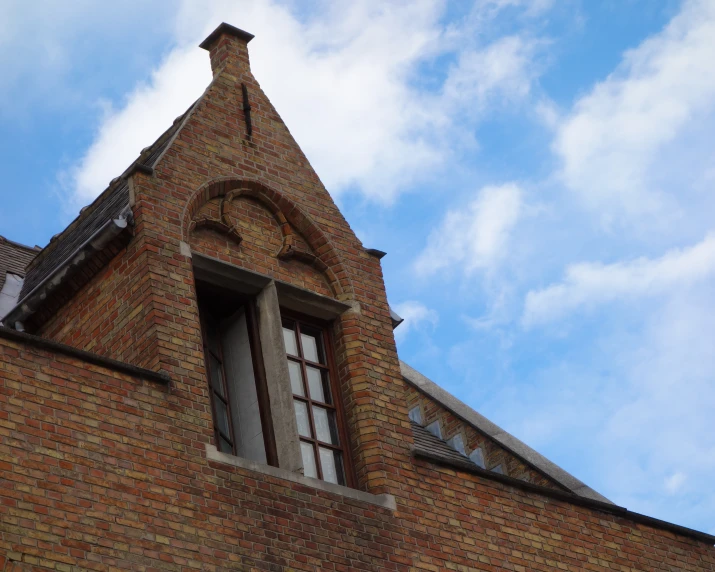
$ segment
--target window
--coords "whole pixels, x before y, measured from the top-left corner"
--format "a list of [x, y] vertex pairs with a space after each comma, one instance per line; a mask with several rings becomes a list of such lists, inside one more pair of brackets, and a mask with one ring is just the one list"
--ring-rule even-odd
[[250, 300], [226, 295], [219, 291], [203, 289], [199, 298], [203, 341], [211, 401], [216, 445], [220, 451], [264, 463], [275, 464], [276, 457], [271, 437], [270, 411], [256, 331], [255, 308]]
[[450, 446], [462, 454], [466, 455], [464, 443], [462, 435], [458, 433], [449, 439], [447, 442]]
[[439, 420], [435, 420], [424, 428], [435, 436], [441, 439], [442, 438], [441, 425]]
[[494, 467], [493, 466], [490, 470], [495, 473], [505, 475], [506, 473], [504, 469], [502, 464], [499, 464]]
[[[294, 313], [297, 300], [285, 295], [284, 300], [291, 308], [283, 310], [275, 283], [271, 282], [257, 291], [233, 290], [232, 286], [196, 280], [204, 352], [212, 412], [215, 444], [220, 452], [275, 466], [340, 485], [353, 486], [348, 447], [332, 354], [329, 323]], [[300, 303], [305, 299], [305, 292], [300, 291]]]
[[411, 409], [408, 411], [409, 419], [416, 423], [421, 425], [422, 423], [422, 419], [421, 410], [419, 406], [416, 406]]
[[469, 458], [480, 468], [485, 469], [486, 467], [483, 453], [481, 448], [477, 448], [469, 454]]
[[317, 478], [340, 485], [348, 484], [345, 453], [346, 438], [344, 434], [339, 396], [337, 392], [337, 382], [332, 364], [328, 334], [325, 329], [292, 317], [283, 317], [283, 334], [293, 399], [293, 403], [300, 441], [300, 446], [305, 476]]

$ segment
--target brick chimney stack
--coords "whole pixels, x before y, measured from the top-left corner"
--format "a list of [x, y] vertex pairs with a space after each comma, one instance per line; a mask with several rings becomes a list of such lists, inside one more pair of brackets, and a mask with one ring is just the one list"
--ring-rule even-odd
[[212, 70], [214, 77], [230, 62], [234, 62], [238, 67], [248, 71], [250, 67], [247, 44], [255, 37], [251, 34], [224, 22], [219, 25], [199, 46], [209, 52]]

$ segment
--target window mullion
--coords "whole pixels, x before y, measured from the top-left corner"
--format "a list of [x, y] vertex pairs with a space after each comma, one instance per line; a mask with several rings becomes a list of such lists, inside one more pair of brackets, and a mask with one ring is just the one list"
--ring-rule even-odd
[[272, 280], [257, 296], [259, 334], [261, 349], [266, 376], [266, 383], [271, 413], [275, 446], [279, 467], [290, 471], [301, 472], [303, 468], [299, 437], [293, 402], [293, 395], [290, 380], [278, 298], [275, 284]]

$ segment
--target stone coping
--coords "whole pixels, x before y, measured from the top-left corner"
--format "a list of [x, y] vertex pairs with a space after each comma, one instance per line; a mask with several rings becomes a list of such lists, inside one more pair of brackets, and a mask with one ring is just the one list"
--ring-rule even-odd
[[140, 367], [82, 350], [44, 338], [2, 326], [0, 326], [0, 337], [17, 342], [21, 342], [41, 349], [75, 358], [88, 363], [130, 375], [138, 378], [165, 384], [171, 382], [168, 374], [164, 372], [158, 372]]
[[393, 495], [385, 494], [376, 495], [355, 489], [304, 476], [287, 470], [219, 452], [215, 446], [207, 443], [206, 448], [206, 454], [208, 460], [248, 470], [295, 483], [321, 491], [338, 495], [355, 500], [379, 506], [394, 511], [396, 510], [396, 502]]

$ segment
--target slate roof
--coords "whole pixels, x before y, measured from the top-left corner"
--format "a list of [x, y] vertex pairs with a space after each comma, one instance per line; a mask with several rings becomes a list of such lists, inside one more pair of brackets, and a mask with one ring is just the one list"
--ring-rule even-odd
[[129, 205], [129, 187], [125, 180], [107, 190], [63, 232], [52, 239], [36, 262], [29, 268], [20, 295], [21, 299], [29, 293], [47, 278], [59, 267], [88, 239], [109, 220], [117, 218]]
[[184, 120], [197, 103], [195, 102], [185, 113], [175, 119], [171, 127], [166, 131], [150, 146], [144, 149], [139, 156], [124, 172], [121, 176], [113, 180], [105, 191], [90, 205], [82, 209], [78, 217], [64, 230], [53, 238], [28, 269], [20, 296], [20, 301], [48, 278], [68, 260], [76, 250], [80, 247], [109, 220], [117, 218], [130, 207], [130, 195], [127, 177], [136, 170], [150, 172], [169, 145], [180, 128]]
[[9, 273], [24, 277], [26, 273], [25, 270], [32, 260], [38, 255], [39, 247], [34, 248], [17, 243], [0, 236], [0, 289], [1, 291], [5, 281], [6, 274]]
[[411, 421], [414, 444], [414, 452], [434, 459], [438, 459], [448, 464], [459, 467], [480, 468], [473, 461], [452, 447], [445, 441], [439, 438], [417, 423]]

